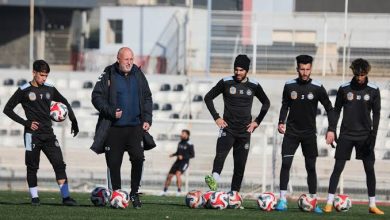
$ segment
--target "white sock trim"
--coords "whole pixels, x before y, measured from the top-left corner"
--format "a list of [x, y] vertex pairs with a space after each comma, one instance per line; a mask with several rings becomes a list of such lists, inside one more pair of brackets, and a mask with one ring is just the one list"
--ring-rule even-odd
[[32, 198], [40, 197], [38, 195], [38, 187], [37, 186], [35, 187], [30, 187], [29, 190], [31, 197]]
[[215, 172], [213, 172], [212, 175], [214, 179], [218, 182], [220, 178], [220, 174], [219, 174]]
[[376, 201], [375, 196], [373, 197], [369, 197], [369, 207], [376, 207]]
[[333, 204], [335, 194], [334, 196], [334, 194], [330, 194], [329, 192], [327, 200], [327, 204]]
[[282, 200], [286, 200], [286, 198], [287, 190], [280, 190], [280, 199]]

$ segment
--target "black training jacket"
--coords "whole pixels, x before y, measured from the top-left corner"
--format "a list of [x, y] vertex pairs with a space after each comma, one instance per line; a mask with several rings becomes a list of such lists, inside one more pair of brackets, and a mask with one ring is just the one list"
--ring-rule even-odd
[[[374, 84], [367, 81], [361, 85], [358, 84], [354, 78], [352, 81], [341, 85], [338, 91], [335, 104], [335, 109], [336, 117], [332, 124], [333, 127], [336, 127], [342, 108], [343, 110], [343, 117], [340, 130], [340, 135], [351, 140], [363, 140], [367, 139], [370, 133], [376, 136], [378, 129], [380, 117], [381, 101], [379, 88]], [[372, 120], [371, 117], [371, 111], [372, 113]]]
[[[40, 86], [36, 87], [32, 86], [30, 81], [18, 88], [16, 92], [13, 94], [6, 104], [4, 109], [4, 113], [13, 120], [24, 126], [26, 132], [34, 134], [53, 134], [52, 123], [50, 116], [50, 107], [52, 101], [60, 102], [66, 105], [68, 109], [69, 118], [72, 122], [77, 120], [72, 109], [66, 98], [64, 98], [54, 86], [50, 84], [46, 83]], [[27, 119], [24, 119], [14, 112], [14, 108], [20, 103], [24, 110]], [[39, 123], [39, 129], [35, 131], [30, 130], [31, 124], [34, 120]]]
[[285, 134], [300, 137], [316, 134], [316, 119], [318, 104], [319, 101], [324, 107], [327, 113], [328, 118], [328, 122], [330, 122], [334, 116], [332, 105], [325, 89], [320, 82], [310, 79], [307, 81], [303, 81], [298, 78], [286, 82], [284, 87], [282, 100], [282, 104], [279, 117], [279, 124], [286, 124], [286, 130]]
[[216, 110], [213, 103], [213, 99], [222, 93], [224, 102], [224, 111], [223, 118], [228, 125], [225, 130], [233, 134], [240, 135], [246, 135], [247, 125], [251, 123], [252, 119], [251, 111], [253, 102], [253, 97], [256, 96], [262, 104], [261, 110], [255, 120], [259, 126], [265, 116], [270, 106], [270, 101], [259, 83], [253, 79], [247, 78], [246, 82], [238, 82], [234, 79], [234, 75], [229, 77], [226, 77], [219, 81], [206, 95], [204, 99], [207, 107], [211, 114], [214, 120], [220, 118], [219, 114]]
[[[116, 87], [115, 77], [111, 77], [117, 70], [117, 63], [115, 63], [106, 67], [104, 71], [99, 78], [92, 92], [92, 103], [99, 112], [99, 118], [96, 127], [95, 135], [91, 150], [99, 154], [104, 152], [104, 143], [113, 120], [115, 120], [116, 104]], [[141, 123], [147, 122], [152, 126], [152, 95], [146, 78], [142, 71], [134, 64], [132, 68], [130, 74], [134, 74], [137, 80], [139, 91], [138, 93], [140, 97]]]

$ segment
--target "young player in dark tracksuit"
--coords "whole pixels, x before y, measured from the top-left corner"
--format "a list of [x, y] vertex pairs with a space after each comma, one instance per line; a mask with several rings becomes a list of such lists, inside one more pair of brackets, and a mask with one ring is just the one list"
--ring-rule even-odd
[[[212, 174], [205, 177], [206, 184], [213, 190], [217, 190], [217, 183], [221, 174], [225, 160], [231, 148], [233, 147], [234, 170], [231, 187], [231, 191], [240, 191], [242, 180], [244, 175], [245, 167], [249, 150], [250, 140], [251, 133], [258, 127], [265, 116], [270, 106], [270, 102], [259, 83], [247, 77], [250, 64], [249, 58], [245, 55], [238, 55], [235, 60], [234, 65], [234, 76], [226, 77], [219, 81], [205, 96], [205, 103], [217, 125], [220, 129], [216, 150], [216, 155], [214, 160]], [[212, 99], [223, 93], [224, 105], [224, 114], [222, 119], [216, 111]], [[256, 119], [252, 121], [251, 111], [254, 96], [258, 98], [262, 104], [260, 112]]]
[[[25, 162], [27, 169], [27, 180], [32, 200], [31, 201], [32, 205], [40, 205], [38, 193], [37, 172], [39, 168], [40, 158], [40, 153], [42, 150], [49, 160], [55, 172], [57, 182], [59, 186], [63, 200], [63, 205], [77, 205], [76, 201], [70, 198], [66, 172], [66, 165], [63, 160], [62, 152], [53, 130], [50, 115], [50, 107], [52, 101], [61, 102], [67, 106], [68, 110], [69, 118], [72, 122], [71, 131], [76, 136], [79, 130], [76, 118], [68, 102], [58, 91], [54, 86], [45, 83], [50, 71], [49, 65], [43, 60], [36, 60], [33, 64], [33, 80], [19, 87], [9, 100], [4, 109], [4, 113], [13, 120], [24, 126]], [[26, 120], [15, 113], [14, 109], [20, 102], [25, 112]]]
[[167, 177], [164, 185], [164, 189], [161, 195], [165, 195], [171, 182], [171, 180], [174, 175], [176, 176], [177, 184], [177, 195], [180, 195], [182, 183], [181, 176], [187, 169], [189, 166], [189, 161], [190, 159], [195, 157], [194, 148], [193, 144], [189, 141], [190, 134], [189, 130], [184, 129], [181, 133], [181, 140], [178, 144], [177, 151], [169, 156], [172, 157], [176, 156], [178, 158], [177, 159], [172, 166]]
[[[380, 117], [381, 101], [379, 88], [375, 85], [369, 82], [367, 76], [371, 68], [370, 64], [365, 59], [355, 59], [352, 63], [350, 67], [352, 69], [354, 76], [351, 81], [342, 85], [338, 91], [335, 104], [335, 110], [336, 116], [332, 124], [333, 130], [337, 127], [337, 123], [340, 115], [341, 109], [343, 109], [343, 117], [336, 149], [335, 158], [335, 165], [330, 179], [327, 204], [324, 208], [324, 212], [331, 212], [334, 195], [336, 191], [340, 175], [343, 170], [347, 160], [350, 160], [351, 154], [354, 146], [356, 151], [356, 159], [362, 160], [366, 174], [366, 178], [369, 200], [369, 213], [382, 215], [385, 213], [377, 208], [375, 200], [376, 180], [374, 168], [375, 158], [375, 154], [374, 150], [379, 123]], [[326, 140], [328, 144], [332, 143], [335, 138], [335, 134], [333, 131]]]
[[[293, 160], [294, 155], [300, 143], [301, 145], [303, 154], [305, 158], [305, 162], [306, 170], [308, 175], [307, 180], [309, 191], [312, 197], [316, 197], [317, 186], [316, 163], [316, 159], [318, 155], [316, 129], [316, 118], [318, 102], [323, 105], [328, 114], [328, 121], [332, 116], [333, 108], [326, 91], [322, 84], [310, 78], [313, 58], [307, 55], [301, 55], [296, 57], [297, 65], [297, 70], [299, 77], [293, 80], [286, 82], [283, 92], [282, 104], [280, 113], [278, 129], [279, 133], [284, 134], [282, 146], [282, 163], [280, 175], [280, 198], [275, 210], [282, 211], [287, 210], [287, 202], [286, 198], [287, 188], [289, 180], [290, 170]], [[321, 209], [317, 206], [314, 211], [320, 213]]]

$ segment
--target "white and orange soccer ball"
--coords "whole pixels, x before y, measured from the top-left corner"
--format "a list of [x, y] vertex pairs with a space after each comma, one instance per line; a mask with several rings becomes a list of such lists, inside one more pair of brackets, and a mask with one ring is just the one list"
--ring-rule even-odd
[[208, 202], [208, 203], [211, 208], [218, 209], [226, 209], [229, 203], [229, 195], [223, 192], [213, 192], [215, 193], [211, 194], [210, 198]]
[[50, 110], [50, 117], [53, 121], [60, 122], [64, 121], [66, 118], [68, 114], [68, 109], [66, 105], [60, 102], [56, 102], [52, 101], [51, 103]]
[[104, 206], [110, 202], [111, 192], [111, 191], [103, 187], [97, 187], [91, 192], [91, 196], [90, 199], [92, 203], [96, 206]]
[[277, 201], [275, 195], [271, 192], [264, 192], [258, 196], [257, 203], [259, 208], [264, 211], [270, 211], [274, 210], [277, 203]]
[[205, 202], [205, 201], [202, 195], [202, 192], [198, 190], [193, 190], [189, 192], [188, 192], [185, 198], [185, 202], [188, 207], [191, 208], [202, 208], [204, 206]]
[[299, 197], [298, 202], [298, 207], [303, 211], [308, 212], [312, 212], [316, 207], [317, 203], [317, 199], [312, 197], [311, 196], [306, 194], [303, 194]]
[[352, 202], [348, 195], [337, 195], [334, 199], [333, 204], [334, 208], [339, 212], [345, 212], [349, 210], [352, 206]]
[[231, 191], [227, 193], [229, 197], [229, 199], [228, 208], [235, 209], [237, 209], [241, 207], [243, 202], [243, 200], [240, 194], [236, 191]]
[[110, 202], [110, 206], [114, 208], [119, 208], [123, 209], [127, 207], [129, 204], [129, 197], [128, 193], [122, 190], [114, 190], [111, 196]]

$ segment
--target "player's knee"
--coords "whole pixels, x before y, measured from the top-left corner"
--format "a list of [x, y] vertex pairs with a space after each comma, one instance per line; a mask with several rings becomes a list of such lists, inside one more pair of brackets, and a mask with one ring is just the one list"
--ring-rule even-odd
[[35, 165], [28, 165], [27, 168], [27, 173], [30, 174], [36, 174], [39, 168], [39, 166]]
[[136, 168], [134, 169], [140, 168], [142, 167], [144, 162], [144, 158], [142, 157], [134, 157], [130, 159], [132, 166], [132, 168]]
[[[63, 163], [54, 164], [53, 167], [57, 177], [59, 176], [63, 176], [65, 173], [66, 168], [66, 164], [62, 162]], [[63, 178], [58, 178], [61, 179], [65, 179]]]
[[282, 160], [282, 169], [287, 169], [288, 171], [291, 167], [292, 163], [292, 157], [284, 157]]
[[135, 155], [131, 156], [130, 160], [132, 164], [135, 163], [143, 163], [144, 161], [144, 155], [142, 154], [138, 154], [140, 155]]
[[306, 164], [306, 169], [308, 173], [313, 173], [314, 172], [315, 173], [316, 172], [316, 168], [315, 163], [310, 163]]

